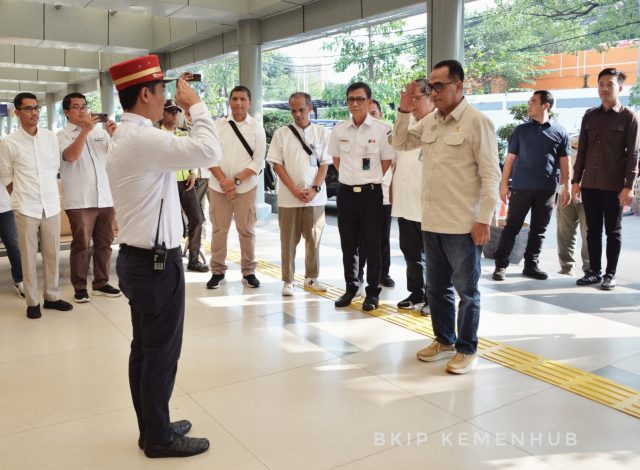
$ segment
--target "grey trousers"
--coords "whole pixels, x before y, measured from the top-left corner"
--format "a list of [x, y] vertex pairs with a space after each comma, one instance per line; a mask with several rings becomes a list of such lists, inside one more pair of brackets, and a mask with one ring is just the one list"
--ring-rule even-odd
[[557, 234], [558, 256], [562, 271], [567, 272], [573, 270], [576, 263], [575, 256], [577, 233], [578, 226], [580, 227], [581, 239], [581, 249], [582, 269], [583, 273], [589, 270], [589, 257], [587, 241], [587, 230], [585, 212], [582, 202], [577, 203], [572, 201], [567, 207], [563, 208], [557, 207]]

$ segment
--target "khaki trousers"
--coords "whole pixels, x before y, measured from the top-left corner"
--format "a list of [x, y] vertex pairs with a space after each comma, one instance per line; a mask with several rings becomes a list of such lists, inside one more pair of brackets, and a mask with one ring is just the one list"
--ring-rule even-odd
[[325, 223], [325, 213], [324, 206], [315, 206], [313, 207], [296, 207], [290, 208], [278, 207], [278, 217], [280, 229], [282, 269], [282, 280], [289, 283], [294, 281], [296, 249], [302, 235], [305, 240], [305, 278], [317, 278], [319, 274], [319, 250], [321, 237]]
[[566, 208], [557, 207], [557, 236], [558, 254], [560, 265], [563, 271], [568, 271], [574, 268], [576, 262], [575, 257], [575, 253], [577, 233], [578, 226], [580, 226], [582, 245], [581, 251], [582, 267], [583, 272], [589, 271], [589, 257], [587, 239], [587, 230], [585, 213], [583, 203], [576, 203], [572, 201]]
[[40, 233], [40, 248], [43, 261], [44, 273], [44, 299], [50, 301], [60, 300], [59, 279], [60, 214], [46, 218], [43, 214], [40, 219], [30, 217], [15, 211], [14, 213], [16, 222], [23, 274], [24, 288], [27, 306], [35, 306], [40, 304], [37, 271], [38, 233]]
[[225, 194], [209, 189], [210, 199], [210, 217], [212, 224], [212, 234], [210, 266], [212, 274], [224, 274], [227, 269], [226, 263], [228, 234], [232, 219], [234, 217], [239, 238], [241, 254], [241, 270], [243, 277], [255, 273], [257, 262], [255, 255], [256, 194], [256, 188], [245, 193], [237, 194], [233, 200], [229, 200]]

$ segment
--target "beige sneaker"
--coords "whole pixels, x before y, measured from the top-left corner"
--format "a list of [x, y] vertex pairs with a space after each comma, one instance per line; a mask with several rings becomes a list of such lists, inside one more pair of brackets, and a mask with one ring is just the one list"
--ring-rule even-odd
[[319, 281], [315, 278], [305, 278], [304, 284], [304, 288], [310, 289], [310, 290], [318, 292], [326, 292], [327, 290], [327, 286]]
[[294, 294], [294, 287], [293, 283], [291, 283], [285, 282], [282, 289], [282, 296], [293, 296]]
[[446, 370], [451, 373], [456, 374], [465, 374], [471, 371], [478, 361], [477, 354], [471, 354], [469, 355], [457, 352], [453, 358], [447, 363]]
[[454, 345], [446, 345], [442, 344], [435, 340], [427, 347], [417, 352], [417, 358], [422, 361], [427, 362], [432, 362], [452, 357], [456, 353]]

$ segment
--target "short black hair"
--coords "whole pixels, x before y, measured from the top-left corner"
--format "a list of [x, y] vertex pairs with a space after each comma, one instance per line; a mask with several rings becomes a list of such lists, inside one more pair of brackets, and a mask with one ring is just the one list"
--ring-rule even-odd
[[379, 112], [382, 116], [382, 111], [380, 103], [375, 98], [374, 100], [373, 98], [372, 103], [374, 103], [378, 109]]
[[17, 110], [18, 109], [20, 108], [24, 99], [32, 99], [37, 101], [37, 97], [32, 93], [28, 92], [21, 92], [15, 96], [14, 101], [13, 99], [14, 106]]
[[87, 102], [85, 95], [82, 94], [77, 92], [73, 92], [73, 93], [68, 94], [64, 97], [62, 102], [62, 106], [64, 110], [69, 110], [70, 108], [71, 101], [73, 98], [82, 99], [86, 102]]
[[602, 76], [606, 75], [610, 75], [615, 76], [619, 85], [623, 84], [627, 77], [627, 75], [622, 71], [615, 68], [604, 68], [598, 75], [598, 82]]
[[534, 92], [534, 95], [539, 95], [541, 104], [546, 104], [547, 102], [550, 106], [549, 107], [549, 111], [553, 106], [555, 101], [554, 97], [551, 92], [550, 92], [546, 90], [538, 90]]
[[238, 85], [233, 88], [230, 93], [229, 98], [231, 99], [232, 96], [234, 92], [245, 92], [247, 95], [249, 100], [251, 101], [251, 92], [249, 88], [243, 85]]
[[346, 91], [346, 96], [348, 97], [350, 92], [359, 89], [364, 89], [365, 92], [368, 99], [370, 99], [372, 95], [371, 89], [368, 84], [367, 84], [363, 82], [355, 82], [350, 85], [349, 86]]
[[161, 80], [157, 80], [155, 81], [142, 83], [134, 85], [123, 90], [119, 91], [119, 99], [122, 107], [125, 112], [133, 108], [136, 104], [139, 93], [143, 88], [147, 88], [153, 93], [156, 85], [164, 82]]
[[291, 94], [289, 98], [289, 103], [292, 99], [299, 98], [304, 98], [306, 103], [309, 107], [313, 107], [312, 99], [310, 95], [308, 93], [304, 92], [295, 92]]
[[444, 60], [437, 63], [433, 68], [434, 69], [444, 67], [448, 67], [448, 72], [449, 78], [460, 81], [464, 81], [464, 71], [462, 65], [459, 61], [450, 59], [452, 60]]

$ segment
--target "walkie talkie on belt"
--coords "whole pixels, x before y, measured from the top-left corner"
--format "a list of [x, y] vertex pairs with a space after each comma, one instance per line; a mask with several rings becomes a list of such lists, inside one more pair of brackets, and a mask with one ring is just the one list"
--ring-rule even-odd
[[161, 245], [158, 244], [159, 230], [161, 216], [163, 204], [163, 199], [161, 199], [160, 211], [159, 216], [156, 234], [154, 246], [152, 249], [153, 270], [158, 271], [164, 271], [167, 254], [167, 250], [164, 240]]

